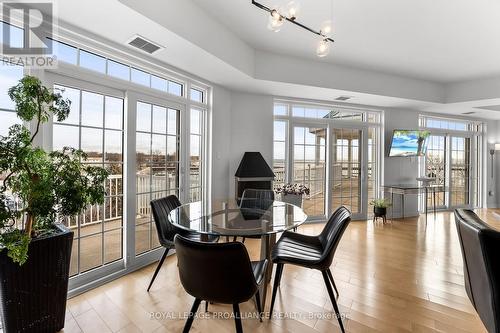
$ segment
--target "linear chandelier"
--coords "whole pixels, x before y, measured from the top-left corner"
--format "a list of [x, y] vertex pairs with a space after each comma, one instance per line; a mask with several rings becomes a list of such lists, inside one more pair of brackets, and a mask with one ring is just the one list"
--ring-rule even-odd
[[279, 8], [275, 7], [271, 8], [254, 0], [252, 0], [252, 4], [261, 9], [269, 13], [268, 29], [275, 32], [280, 31], [281, 27], [285, 21], [287, 21], [320, 37], [320, 39], [316, 51], [317, 57], [325, 57], [329, 52], [330, 43], [335, 41], [331, 38], [332, 30], [332, 22], [329, 20], [322, 23], [319, 31], [313, 29], [297, 21], [297, 15], [301, 6], [295, 1], [290, 1], [285, 8]]

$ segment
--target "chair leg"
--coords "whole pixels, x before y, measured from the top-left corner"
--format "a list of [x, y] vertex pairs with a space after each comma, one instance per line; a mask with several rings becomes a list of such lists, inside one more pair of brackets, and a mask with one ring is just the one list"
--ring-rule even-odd
[[246, 238], [244, 237], [242, 237], [242, 243], [245, 243]]
[[274, 280], [274, 284], [272, 294], [272, 298], [270, 308], [270, 318], [272, 318], [272, 314], [274, 306], [277, 290], [280, 283], [282, 273], [284, 264], [282, 263], [278, 263], [276, 267], [275, 277]]
[[207, 301], [205, 301], [205, 312], [208, 312], [209, 302]]
[[259, 290], [256, 291], [255, 297], [256, 305], [259, 317], [260, 322], [262, 322], [262, 312], [260, 296]]
[[236, 333], [243, 333], [240, 313], [239, 306], [238, 304], [233, 304], [233, 311], [235, 318]]
[[234, 236], [233, 238], [233, 242], [236, 242], [237, 240], [237, 236]]
[[187, 333], [189, 332], [193, 322], [195, 313], [196, 313], [201, 301], [200, 299], [195, 299], [194, 303], [193, 304], [187, 320], [183, 330], [183, 333]]
[[342, 333], [345, 333], [345, 330], [342, 321], [337, 303], [335, 299], [333, 290], [330, 284], [330, 283], [327, 271], [322, 271], [323, 278], [327, 288], [330, 298], [338, 320]]
[[337, 297], [339, 297], [339, 293], [333, 278], [333, 276], [330, 269], [328, 267], [327, 272], [328, 276], [330, 280], [337, 295]]
[[169, 249], [167, 248], [164, 253], [160, 260], [156, 269], [151, 280], [149, 285], [147, 289], [147, 291], [148, 293], [154, 281], [162, 266], [165, 259], [166, 258], [169, 251]]

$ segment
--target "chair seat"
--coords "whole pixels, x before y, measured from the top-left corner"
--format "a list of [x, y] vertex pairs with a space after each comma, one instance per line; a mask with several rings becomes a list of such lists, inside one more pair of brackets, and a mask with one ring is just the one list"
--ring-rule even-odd
[[252, 261], [251, 264], [252, 268], [257, 284], [260, 284], [265, 275], [266, 271], [267, 263], [267, 259], [259, 261]]
[[314, 268], [315, 264], [321, 261], [324, 250], [321, 244], [316, 237], [309, 236], [292, 232], [285, 232], [273, 248], [271, 255], [273, 263], [285, 263]]

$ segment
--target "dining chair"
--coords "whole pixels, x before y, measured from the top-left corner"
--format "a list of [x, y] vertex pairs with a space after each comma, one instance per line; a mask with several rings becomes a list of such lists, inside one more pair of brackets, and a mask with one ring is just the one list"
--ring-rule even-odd
[[267, 263], [267, 259], [259, 261], [251, 262], [245, 246], [241, 242], [213, 243], [201, 242], [186, 238], [180, 235], [175, 235], [175, 244], [180, 280], [186, 292], [195, 298], [183, 331], [185, 333], [189, 332], [201, 300], [223, 304], [232, 304], [236, 328], [236, 332], [242, 332], [241, 318], [239, 304], [248, 301], [254, 296], [260, 320], [262, 312], [259, 291], [260, 284], [264, 282]]
[[[170, 223], [168, 216], [171, 211], [182, 205], [176, 195], [170, 195], [163, 198], [152, 200], [150, 203], [160, 245], [165, 248], [165, 250], [159, 262], [147, 289], [149, 291], [163, 264], [170, 250], [175, 249], [174, 238], [176, 234], [180, 234], [190, 239], [197, 240], [201, 240], [201, 235], [196, 233], [183, 230]], [[212, 242], [218, 242], [218, 236], [207, 236], [207, 241]]]
[[[259, 189], [251, 189], [249, 188], [244, 190], [239, 206], [241, 208], [252, 209], [256, 209], [265, 211], [272, 205], [275, 199], [275, 195], [273, 190]], [[260, 236], [249, 236], [241, 238], [244, 244], [246, 238], [260, 238]], [[236, 241], [237, 237], [233, 237], [233, 241]]]
[[500, 232], [494, 229], [478, 217], [472, 210], [462, 209], [455, 209], [455, 221], [456, 225], [462, 252], [465, 285], [466, 293], [488, 332], [500, 332], [500, 292], [498, 287], [500, 286], [500, 263], [498, 259], [498, 254], [500, 250]]
[[338, 297], [339, 293], [334, 281], [330, 269], [336, 249], [344, 232], [351, 220], [351, 213], [346, 207], [342, 206], [335, 211], [330, 218], [321, 233], [316, 236], [312, 236], [286, 231], [282, 235], [272, 251], [271, 256], [272, 261], [276, 266], [270, 311], [270, 316], [272, 319], [272, 314], [278, 287], [279, 287], [284, 265], [289, 264], [300, 266], [321, 271], [330, 298], [342, 332], [345, 332], [338, 307], [332, 287], [332, 284]]

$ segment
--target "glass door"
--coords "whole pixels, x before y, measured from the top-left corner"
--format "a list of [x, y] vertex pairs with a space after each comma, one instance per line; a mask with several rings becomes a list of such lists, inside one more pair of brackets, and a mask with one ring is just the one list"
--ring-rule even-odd
[[325, 196], [326, 174], [326, 142], [327, 126], [312, 127], [305, 125], [294, 125], [293, 127], [292, 168], [293, 183], [304, 184], [310, 189], [309, 195], [304, 196], [303, 203], [304, 212], [311, 218], [317, 217], [325, 219]]
[[[448, 173], [446, 169], [447, 163], [447, 139], [445, 135], [431, 135], [428, 139], [425, 164], [425, 176], [435, 178], [437, 185], [445, 186], [447, 183], [446, 178], [447, 180]], [[446, 207], [446, 192], [438, 192], [436, 195], [436, 207], [441, 208]], [[427, 203], [428, 207], [433, 207], [433, 198], [429, 195], [427, 199]]]
[[366, 146], [363, 142], [364, 135], [363, 134], [364, 130], [353, 128], [331, 128], [331, 143], [330, 184], [329, 188], [331, 200], [330, 209], [330, 214], [342, 205], [351, 210], [354, 219], [361, 219], [366, 218], [368, 191], [362, 189], [366, 188], [364, 176], [366, 174], [367, 164], [363, 162], [363, 151], [362, 147]]
[[471, 156], [470, 152], [471, 144], [471, 138], [465, 137], [459, 137], [454, 136], [450, 137], [450, 147], [451, 152], [450, 165], [450, 206], [455, 207], [468, 206], [470, 203], [470, 162]]

